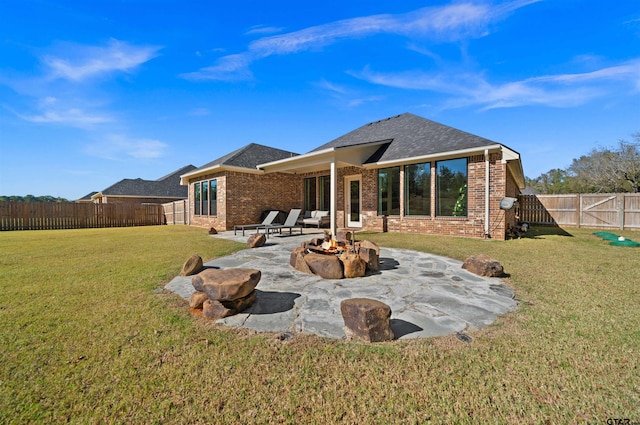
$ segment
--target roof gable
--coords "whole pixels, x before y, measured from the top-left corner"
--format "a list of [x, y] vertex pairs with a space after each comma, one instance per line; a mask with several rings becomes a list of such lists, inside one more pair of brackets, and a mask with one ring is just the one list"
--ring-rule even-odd
[[227, 166], [256, 169], [257, 165], [268, 162], [274, 161], [295, 156], [299, 154], [291, 152], [254, 143], [251, 143], [228, 154], [198, 168], [193, 171], [205, 170], [217, 166]]
[[368, 144], [373, 142], [388, 141], [366, 163], [391, 161], [408, 158], [425, 156], [498, 144], [493, 141], [408, 113], [395, 116], [369, 123], [311, 151], [313, 152], [331, 148], [336, 148]]

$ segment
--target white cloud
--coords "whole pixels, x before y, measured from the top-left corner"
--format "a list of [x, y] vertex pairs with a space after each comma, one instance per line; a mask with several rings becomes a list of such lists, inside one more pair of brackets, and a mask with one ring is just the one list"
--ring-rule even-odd
[[225, 56], [219, 59], [216, 65], [204, 68], [196, 72], [182, 74], [181, 77], [196, 80], [221, 80], [226, 81], [249, 80], [254, 77], [249, 68], [251, 61], [251, 56], [245, 53]]
[[85, 107], [78, 102], [71, 106], [52, 96], [48, 96], [38, 101], [37, 112], [33, 113], [22, 113], [11, 110], [18, 117], [26, 121], [35, 123], [68, 125], [72, 127], [85, 128], [91, 127], [98, 124], [107, 123], [114, 121], [112, 117], [106, 114], [91, 112], [87, 111]]
[[61, 53], [44, 55], [41, 59], [48, 71], [48, 77], [54, 79], [62, 79], [74, 81], [79, 81], [98, 76], [111, 73], [115, 71], [129, 73], [142, 64], [158, 56], [159, 46], [136, 46], [117, 40], [112, 40], [105, 46], [90, 46], [65, 43], [54, 48]]
[[248, 29], [245, 33], [245, 35], [261, 35], [278, 33], [282, 32], [283, 28], [281, 27], [265, 26], [261, 25], [257, 25]]
[[640, 90], [640, 59], [618, 65], [582, 73], [548, 75], [497, 84], [489, 82], [484, 75], [448, 70], [437, 73], [432, 73], [421, 71], [408, 71], [393, 73], [374, 72], [367, 67], [361, 72], [350, 72], [350, 75], [373, 84], [410, 90], [422, 90], [442, 93], [452, 97], [445, 104], [446, 108], [469, 106], [478, 106], [484, 109], [502, 108], [529, 105], [541, 105], [553, 107], [567, 107], [581, 105], [612, 92], [628, 93], [628, 86], [632, 85], [634, 91]]
[[346, 87], [340, 86], [323, 79], [313, 85], [329, 93], [329, 96], [336, 100], [341, 107], [351, 108], [359, 106], [366, 103], [378, 102], [384, 99], [384, 97], [375, 95], [373, 96], [363, 96], [355, 91]]
[[115, 160], [135, 159], [139, 160], [160, 158], [164, 155], [169, 145], [158, 140], [145, 138], [131, 138], [118, 134], [111, 134], [106, 136], [100, 141], [85, 147], [85, 152], [89, 155], [106, 159]]
[[261, 38], [250, 43], [246, 51], [238, 54], [221, 57], [215, 65], [194, 72], [182, 74], [183, 78], [202, 80], [245, 80], [253, 78], [248, 66], [254, 61], [274, 55], [285, 55], [324, 47], [348, 39], [363, 38], [379, 34], [393, 34], [419, 38], [428, 37], [439, 40], [452, 41], [469, 38], [482, 37], [488, 33], [488, 24], [504, 18], [512, 11], [539, 0], [520, 0], [493, 6], [484, 3], [470, 2], [423, 8], [409, 13], [396, 15], [384, 14], [346, 19], [306, 28], [289, 33]]
[[208, 116], [212, 113], [211, 112], [208, 108], [202, 107], [200, 108], [196, 108], [190, 111], [189, 114], [189, 115], [194, 116]]

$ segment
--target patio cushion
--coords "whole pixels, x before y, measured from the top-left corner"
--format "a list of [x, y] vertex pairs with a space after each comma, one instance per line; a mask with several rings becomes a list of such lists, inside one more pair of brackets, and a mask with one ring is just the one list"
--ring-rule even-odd
[[319, 227], [325, 224], [330, 222], [329, 211], [315, 210], [311, 212], [311, 217], [303, 219], [304, 225], [313, 225]]

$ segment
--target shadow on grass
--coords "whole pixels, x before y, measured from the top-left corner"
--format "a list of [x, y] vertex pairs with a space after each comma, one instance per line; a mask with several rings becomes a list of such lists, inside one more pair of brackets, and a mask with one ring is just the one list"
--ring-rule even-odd
[[542, 238], [545, 236], [549, 236], [553, 235], [558, 236], [572, 237], [574, 236], [562, 228], [558, 226], [550, 225], [545, 226], [543, 225], [537, 225], [531, 227], [527, 232], [522, 235], [522, 239], [537, 239]]

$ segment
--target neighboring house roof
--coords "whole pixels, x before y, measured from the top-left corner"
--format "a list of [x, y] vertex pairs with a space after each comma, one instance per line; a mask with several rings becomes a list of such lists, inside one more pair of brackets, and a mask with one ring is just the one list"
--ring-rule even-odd
[[520, 191], [521, 194], [526, 195], [536, 195], [540, 194], [540, 192], [533, 188], [529, 186], [526, 187]]
[[258, 164], [275, 161], [300, 155], [299, 154], [254, 143], [251, 143], [245, 146], [189, 172], [181, 174], [181, 178], [182, 184], [186, 184], [189, 179], [210, 173], [222, 169], [245, 169], [242, 171], [261, 172], [257, 168]]
[[93, 195], [99, 193], [94, 191], [76, 200], [75, 202], [90, 201], [92, 200]]
[[124, 179], [103, 190], [91, 196], [93, 199], [104, 196], [115, 196], [147, 198], [170, 198], [183, 199], [188, 197], [188, 189], [180, 185], [180, 175], [197, 168], [192, 165], [188, 165], [156, 180], [145, 180], [140, 178], [134, 179]]

